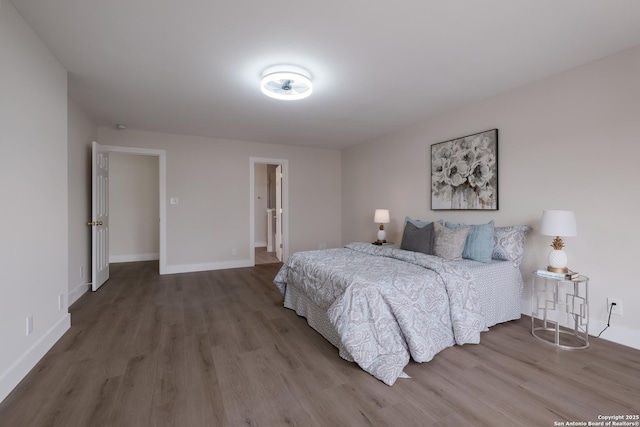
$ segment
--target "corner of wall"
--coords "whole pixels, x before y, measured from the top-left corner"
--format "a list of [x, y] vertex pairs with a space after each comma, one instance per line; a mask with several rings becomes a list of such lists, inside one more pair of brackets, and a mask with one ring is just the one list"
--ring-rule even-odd
[[90, 287], [88, 283], [81, 282], [83, 283], [78, 284], [69, 291], [68, 298], [68, 305], [70, 306], [74, 303], [83, 295], [87, 292], [89, 291]]

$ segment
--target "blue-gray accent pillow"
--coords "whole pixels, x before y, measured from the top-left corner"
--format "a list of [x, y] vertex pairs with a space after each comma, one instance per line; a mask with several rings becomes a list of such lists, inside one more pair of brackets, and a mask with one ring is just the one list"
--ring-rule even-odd
[[431, 224], [431, 222], [427, 222], [413, 219], [407, 216], [406, 218], [405, 216], [405, 224], [408, 223], [410, 223], [414, 225], [415, 227], [420, 228], [421, 228], [429, 224]]
[[[494, 250], [494, 222], [493, 220], [486, 224], [470, 225], [462, 255], [463, 258], [477, 261], [485, 263], [490, 263], [492, 259], [492, 255]], [[468, 225], [463, 223], [457, 224], [448, 222], [444, 222], [446, 227], [452, 229], [457, 229]]]
[[417, 227], [411, 222], [406, 222], [404, 230], [400, 249], [423, 253], [429, 255], [433, 255], [434, 241], [434, 223], [429, 223], [422, 227]]

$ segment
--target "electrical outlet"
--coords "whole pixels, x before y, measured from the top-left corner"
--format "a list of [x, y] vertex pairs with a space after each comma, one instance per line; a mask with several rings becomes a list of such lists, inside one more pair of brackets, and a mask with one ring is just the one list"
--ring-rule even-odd
[[82, 266], [80, 268], [80, 277], [83, 278], [84, 276], [84, 270]]
[[[607, 300], [607, 311], [611, 309], [611, 314], [615, 315], [623, 316], [623, 311], [622, 302], [620, 299], [616, 298], [608, 297]], [[615, 304], [612, 308], [611, 305], [612, 303], [616, 303]]]
[[58, 303], [59, 307], [59, 311], [62, 311], [64, 307], [64, 295], [60, 294], [59, 297]]
[[237, 256], [237, 249], [235, 248], [233, 248], [231, 252], [232, 252], [232, 256]]
[[26, 334], [27, 336], [31, 334], [33, 331], [33, 315], [29, 315], [26, 319]]
[[320, 243], [319, 245], [319, 249], [322, 250], [326, 249], [327, 245], [326, 247], [326, 243]]

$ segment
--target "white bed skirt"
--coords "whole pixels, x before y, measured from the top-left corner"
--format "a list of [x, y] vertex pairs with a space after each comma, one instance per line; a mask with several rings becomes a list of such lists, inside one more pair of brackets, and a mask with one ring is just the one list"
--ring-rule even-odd
[[[455, 261], [468, 268], [473, 275], [475, 284], [480, 302], [488, 327], [501, 323], [521, 318], [521, 296], [523, 288], [522, 276], [518, 268], [507, 261], [493, 261], [491, 265], [469, 260]], [[309, 325], [339, 350], [341, 357], [349, 361], [354, 361], [343, 346], [339, 336], [330, 321], [325, 310], [318, 307], [296, 286], [289, 284], [286, 290], [284, 301], [284, 306], [295, 311], [299, 315], [306, 318]]]

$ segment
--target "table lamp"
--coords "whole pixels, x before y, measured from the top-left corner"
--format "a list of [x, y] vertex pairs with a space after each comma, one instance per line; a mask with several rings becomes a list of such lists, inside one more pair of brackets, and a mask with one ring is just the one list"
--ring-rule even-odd
[[374, 216], [374, 222], [380, 224], [379, 229], [377, 236], [377, 241], [374, 243], [380, 245], [383, 243], [386, 243], [385, 237], [384, 224], [390, 223], [389, 210], [385, 209], [376, 209]]
[[577, 230], [575, 216], [573, 211], [559, 210], [544, 210], [541, 223], [541, 234], [547, 236], [555, 236], [551, 245], [553, 249], [549, 254], [548, 259], [548, 266], [546, 270], [559, 273], [568, 273], [567, 262], [567, 256], [563, 250], [564, 243], [561, 237], [570, 237], [577, 236]]

